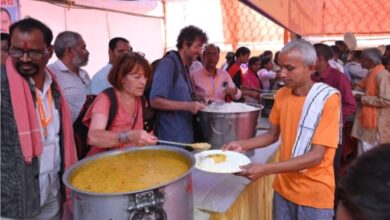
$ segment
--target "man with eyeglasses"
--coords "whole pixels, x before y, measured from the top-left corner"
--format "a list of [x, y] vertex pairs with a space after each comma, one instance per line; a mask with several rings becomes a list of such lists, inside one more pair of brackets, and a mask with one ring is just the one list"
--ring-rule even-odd
[[77, 157], [74, 143], [70, 112], [67, 103], [55, 78], [46, 66], [53, 52], [51, 42], [53, 38], [52, 32], [44, 23], [32, 18], [25, 18], [10, 26], [10, 47], [5, 66], [1, 70], [1, 189], [1, 219], [7, 220], [12, 219], [60, 219], [63, 209], [63, 202], [71, 197], [66, 197], [65, 188], [61, 180], [61, 176], [66, 169], [76, 162]]
[[57, 77], [65, 96], [70, 106], [72, 114], [72, 121], [75, 121], [86, 99], [86, 97], [90, 92], [90, 87], [91, 81], [87, 72], [80, 67], [87, 66], [89, 55], [85, 42], [80, 34], [72, 31], [64, 31], [57, 36], [54, 43], [54, 51], [58, 59], [58, 60], [51, 64], [49, 67]]
[[171, 51], [161, 60], [154, 73], [150, 96], [150, 103], [152, 107], [158, 109], [157, 114], [157, 135], [160, 139], [172, 141], [177, 141], [190, 143], [194, 142], [193, 115], [205, 107], [205, 104], [198, 101], [195, 96], [195, 91], [190, 79], [188, 68], [196, 58], [200, 56], [204, 43], [207, 43], [207, 35], [200, 29], [194, 26], [187, 26], [181, 30], [177, 40], [177, 51]]
[[118, 58], [121, 55], [125, 53], [130, 53], [132, 52], [132, 48], [128, 40], [124, 38], [120, 37], [114, 37], [116, 38], [112, 38], [109, 42], [109, 47], [108, 51], [109, 57], [109, 63], [97, 72], [93, 77], [91, 83], [91, 93], [93, 94], [97, 94], [108, 88], [112, 86], [108, 81], [107, 77], [112, 67], [113, 63], [115, 63]]
[[229, 75], [229, 73], [221, 69], [217, 68], [217, 63], [218, 65], [220, 51], [219, 47], [213, 44], [209, 44], [205, 46], [202, 57], [204, 67], [196, 71], [190, 73], [191, 79], [195, 86], [195, 90], [198, 97], [202, 97], [206, 102], [213, 101], [220, 101], [225, 102], [225, 95], [230, 95], [235, 101], [241, 98], [242, 94], [241, 90], [236, 87]]

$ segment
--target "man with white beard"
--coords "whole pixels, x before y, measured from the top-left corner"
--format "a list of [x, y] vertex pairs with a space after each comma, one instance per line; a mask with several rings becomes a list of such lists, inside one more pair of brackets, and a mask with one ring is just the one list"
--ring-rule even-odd
[[72, 115], [72, 121], [75, 121], [85, 101], [86, 97], [90, 92], [90, 85], [91, 81], [87, 72], [80, 67], [87, 65], [89, 54], [84, 41], [80, 34], [72, 31], [64, 31], [57, 36], [54, 43], [54, 52], [59, 59], [47, 67], [55, 74], [60, 85], [69, 104]]

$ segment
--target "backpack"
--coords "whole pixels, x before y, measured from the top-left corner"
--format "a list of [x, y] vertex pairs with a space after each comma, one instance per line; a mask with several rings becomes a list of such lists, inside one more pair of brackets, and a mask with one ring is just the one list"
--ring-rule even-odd
[[[79, 114], [73, 124], [74, 138], [76, 146], [77, 154], [79, 160], [84, 158], [90, 150], [91, 146], [87, 144], [89, 126], [88, 128], [83, 122], [83, 119], [87, 111], [97, 96], [98, 95], [87, 95], [86, 100], [83, 105]], [[117, 103], [114, 90], [111, 86], [103, 91], [110, 99], [110, 106], [108, 119], [106, 127], [106, 131], [109, 129], [114, 119], [117, 109]]]
[[[176, 61], [172, 56], [167, 56], [171, 53], [175, 53], [177, 57], [178, 56], [179, 56], [176, 51], [172, 50], [168, 52], [160, 59], [160, 61], [161, 63], [161, 60], [166, 59], [171, 60], [169, 61], [173, 62], [174, 66], [173, 79], [173, 87], [176, 84], [178, 76], [178, 69]], [[158, 68], [158, 65], [157, 66]], [[154, 76], [154, 73], [153, 74]]]
[[[148, 133], [149, 132], [154, 129], [154, 132], [157, 136], [157, 128], [158, 126], [156, 114], [158, 110], [155, 109], [150, 106], [150, 102], [149, 98], [150, 94], [151, 86], [145, 89], [144, 94], [141, 98], [143, 110], [144, 126], [144, 131], [145, 129]], [[173, 84], [174, 86], [176, 82], [178, 77], [178, 70], [176, 62], [174, 58], [170, 56], [167, 55], [170, 53], [174, 52], [173, 50], [168, 52], [160, 59], [159, 59], [158, 63], [165, 58], [169, 60], [174, 64], [173, 80]], [[153, 71], [152, 78], [153, 79], [154, 74], [154, 73], [157, 68], [159, 64], [157, 64]], [[150, 83], [152, 86], [153, 80]]]

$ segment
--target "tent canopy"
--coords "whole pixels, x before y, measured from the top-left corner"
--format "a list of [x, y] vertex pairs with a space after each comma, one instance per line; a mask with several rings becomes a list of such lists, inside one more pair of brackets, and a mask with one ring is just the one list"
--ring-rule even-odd
[[386, 0], [296, 0], [274, 0], [270, 1], [260, 0], [239, 0], [290, 31], [303, 36], [312, 36], [341, 35], [347, 32], [352, 32], [359, 35], [386, 35], [390, 34], [390, 21], [389, 17], [390, 11], [390, 1]]
[[[129, 1], [107, 0], [74, 0], [70, 1], [66, 0], [19, 0], [21, 18], [28, 16], [33, 17], [42, 21], [51, 28], [55, 37], [59, 33], [66, 30], [73, 31], [80, 33], [87, 45], [87, 48], [90, 53], [88, 65], [84, 69], [92, 76], [100, 69], [106, 65], [108, 61], [108, 43], [111, 38], [116, 37], [123, 37], [129, 40], [134, 51], [140, 51], [146, 54], [146, 58], [151, 61], [161, 57], [164, 51], [163, 27], [162, 24], [163, 18], [161, 10], [154, 10], [159, 8], [160, 2], [156, 1]], [[57, 57], [53, 56], [50, 63], [55, 61]]]

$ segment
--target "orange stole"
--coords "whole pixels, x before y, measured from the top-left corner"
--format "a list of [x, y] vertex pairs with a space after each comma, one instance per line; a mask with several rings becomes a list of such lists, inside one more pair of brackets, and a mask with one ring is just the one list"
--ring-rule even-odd
[[[377, 86], [377, 80], [376, 80], [378, 73], [384, 69], [384, 65], [377, 65], [371, 70], [369, 75], [363, 80], [361, 81], [360, 86], [365, 89], [365, 95], [370, 96], [376, 96], [378, 95]], [[376, 107], [364, 105], [362, 105], [361, 112], [359, 116], [359, 119], [363, 127], [369, 129], [375, 129], [377, 126], [377, 111]]]

